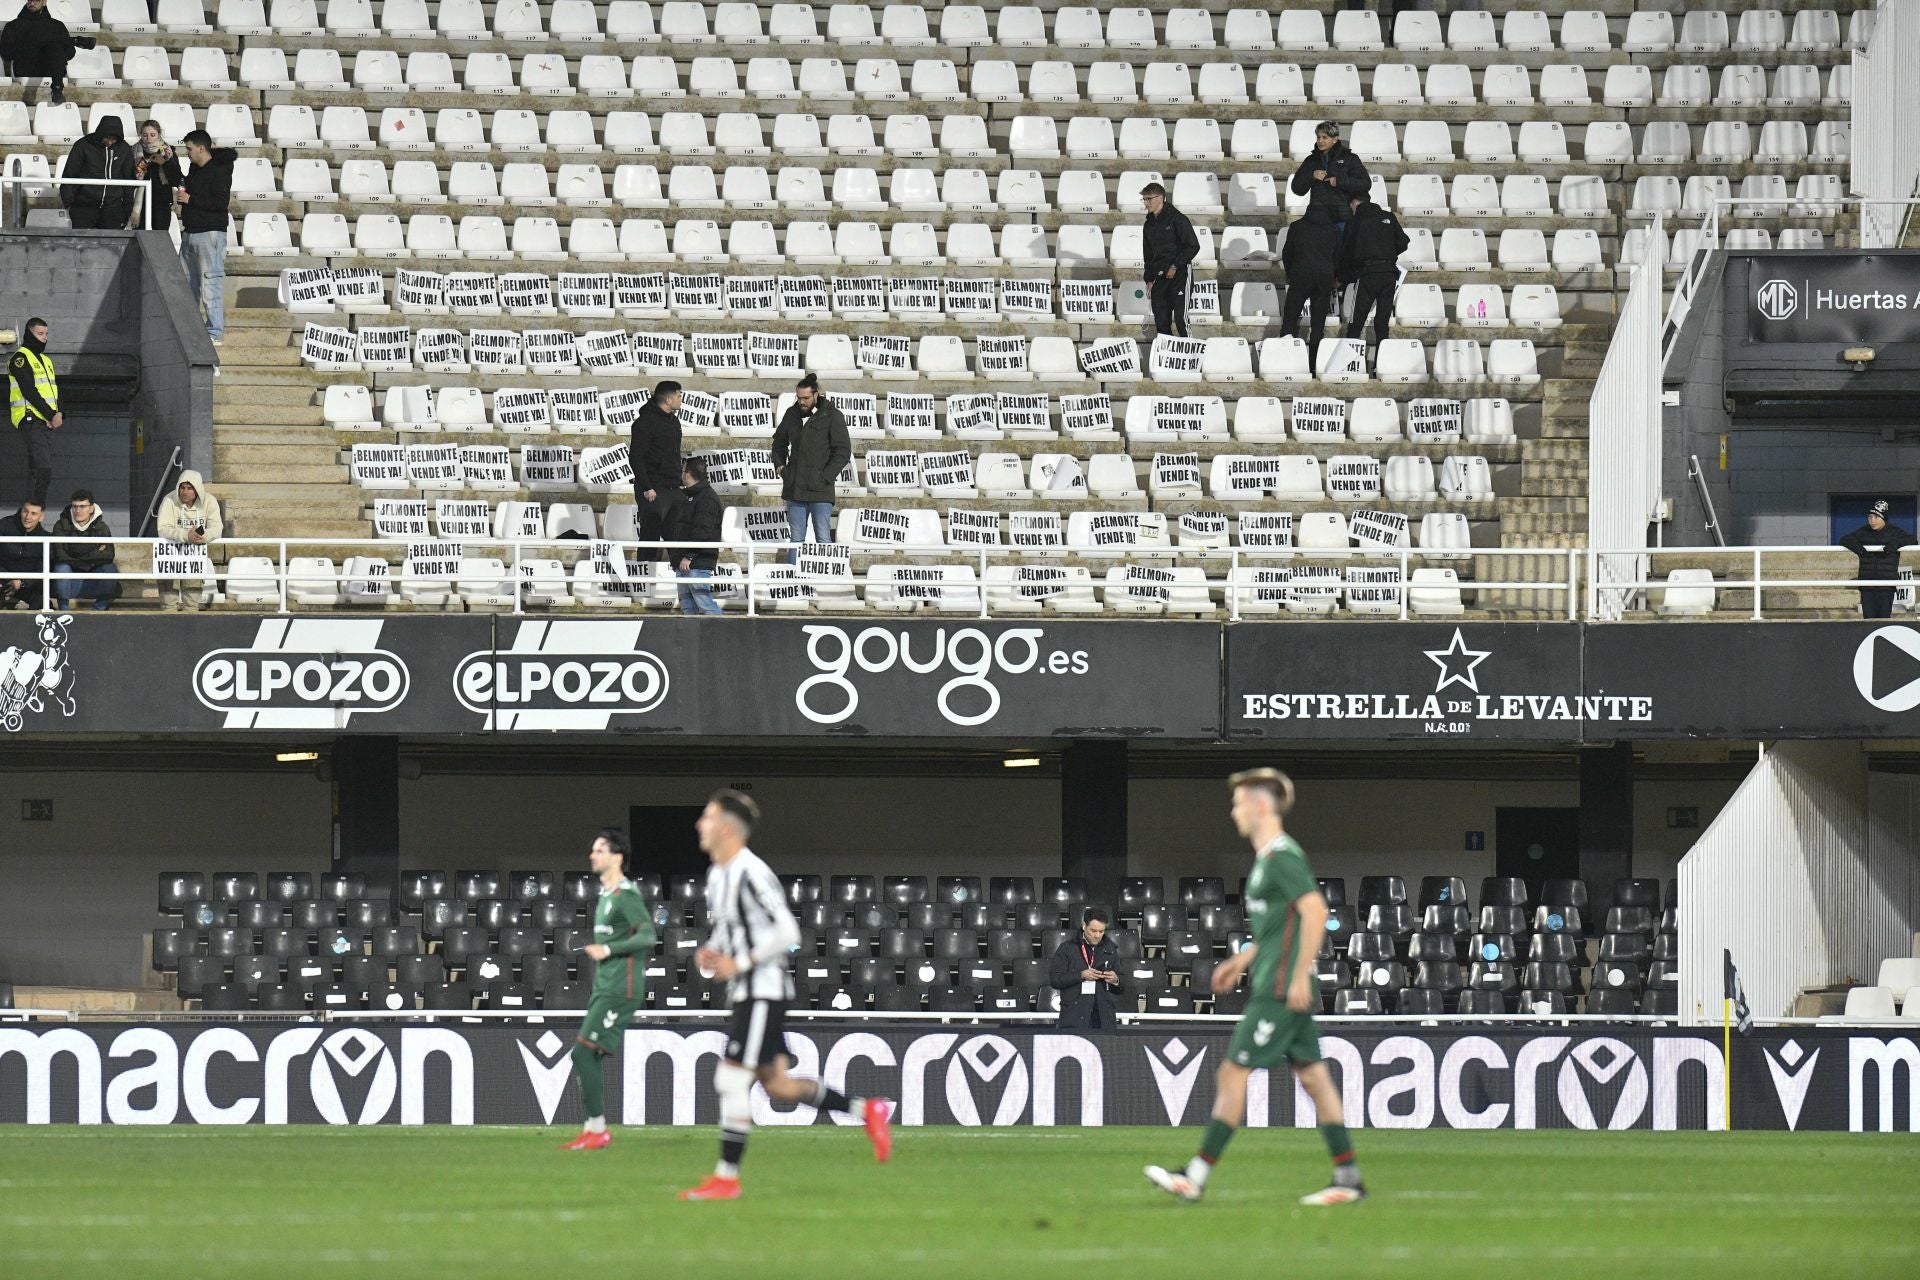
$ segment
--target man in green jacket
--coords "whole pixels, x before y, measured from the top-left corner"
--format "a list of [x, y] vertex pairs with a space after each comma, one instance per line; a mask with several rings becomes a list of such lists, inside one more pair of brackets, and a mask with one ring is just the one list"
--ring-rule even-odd
[[594, 916], [594, 941], [583, 953], [597, 964], [592, 994], [572, 1054], [585, 1114], [585, 1125], [580, 1136], [563, 1146], [567, 1150], [598, 1150], [611, 1145], [604, 1112], [603, 1077], [604, 1057], [618, 1051], [627, 1022], [644, 1004], [644, 961], [657, 939], [650, 908], [627, 873], [631, 847], [623, 830], [606, 827], [597, 836], [589, 854], [590, 868], [603, 885]]
[[[832, 523], [836, 480], [852, 458], [851, 442], [843, 414], [821, 393], [817, 377], [809, 372], [797, 383], [796, 398], [777, 427], [771, 447], [771, 460], [783, 483], [782, 494], [789, 518], [791, 542], [804, 543], [811, 522], [814, 542], [834, 542]], [[797, 552], [788, 557], [797, 563]]]

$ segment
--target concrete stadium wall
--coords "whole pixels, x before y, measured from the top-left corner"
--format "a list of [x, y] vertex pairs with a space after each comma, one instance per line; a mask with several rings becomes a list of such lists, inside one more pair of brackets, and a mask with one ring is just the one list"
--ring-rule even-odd
[[[16, 770], [0, 775], [0, 981], [134, 988], [152, 980], [145, 947], [156, 920], [155, 879], [162, 870], [324, 871], [331, 862], [331, 788], [306, 768], [268, 771], [96, 773]], [[591, 827], [625, 821], [629, 805], [695, 805], [717, 786], [747, 780], [768, 814], [757, 842], [783, 872], [1055, 875], [1060, 859], [1059, 783], [1054, 779], [805, 778], [751, 775], [702, 778], [429, 776], [401, 784], [403, 864], [446, 868], [576, 868]], [[1491, 831], [1500, 805], [1576, 806], [1576, 782], [1400, 781], [1316, 781], [1293, 826], [1322, 874], [1356, 880], [1363, 874], [1459, 874], [1471, 883], [1494, 872], [1494, 851], [1463, 852], [1465, 831]], [[1220, 784], [1212, 780], [1137, 780], [1129, 791], [1131, 873], [1142, 875], [1220, 875], [1232, 882], [1245, 874], [1248, 856], [1227, 822]], [[1635, 874], [1668, 878], [1689, 833], [1664, 829], [1667, 805], [1697, 805], [1708, 821], [1730, 793], [1732, 784], [1713, 782], [1638, 783]], [[54, 821], [22, 823], [20, 800], [52, 799]]]

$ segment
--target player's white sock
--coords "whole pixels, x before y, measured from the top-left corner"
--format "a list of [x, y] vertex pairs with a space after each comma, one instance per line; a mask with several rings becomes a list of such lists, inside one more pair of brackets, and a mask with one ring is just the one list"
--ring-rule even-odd
[[716, 1163], [715, 1172], [716, 1177], [731, 1179], [739, 1179], [739, 1164], [722, 1160]]
[[1196, 1188], [1204, 1189], [1213, 1164], [1197, 1155], [1189, 1161], [1184, 1173]]
[[586, 1119], [584, 1127], [585, 1132], [598, 1134], [605, 1132], [607, 1128], [605, 1116], [593, 1116]]

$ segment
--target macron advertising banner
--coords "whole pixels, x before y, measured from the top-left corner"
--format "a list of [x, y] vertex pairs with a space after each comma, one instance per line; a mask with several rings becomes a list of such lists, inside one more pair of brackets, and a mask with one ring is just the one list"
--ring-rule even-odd
[[[444, 1125], [576, 1125], [582, 1118], [569, 1058], [573, 1023], [277, 1024], [276, 1022], [0, 1026], [0, 1123]], [[1383, 1026], [1323, 1025], [1321, 1043], [1352, 1127], [1418, 1129], [1702, 1130], [1723, 1128], [1727, 1094], [1719, 1033], [1631, 1024]], [[1212, 1106], [1212, 1076], [1229, 1040], [1225, 1024], [1166, 1025], [1094, 1035], [974, 1026], [913, 1027], [805, 1022], [786, 1034], [794, 1071], [860, 1094], [890, 1097], [900, 1125], [1199, 1126]], [[1734, 1043], [1734, 1128], [1915, 1132], [1920, 1111], [1920, 1031], [1797, 1028], [1738, 1037]], [[711, 1079], [726, 1037], [719, 1025], [630, 1028], [608, 1078], [610, 1118], [624, 1125], [711, 1125], [718, 1121]], [[1291, 1076], [1260, 1071], [1249, 1090], [1248, 1125], [1312, 1127], [1313, 1108]], [[766, 1126], [848, 1122], [804, 1106], [778, 1108], [756, 1090], [755, 1122]]]
[[1905, 622], [1693, 623], [1169, 622], [921, 619], [435, 616], [146, 617], [0, 614], [0, 733], [30, 738], [65, 734], [376, 733], [447, 736], [502, 733], [620, 733], [685, 737], [1078, 739], [1226, 741], [1606, 742], [1681, 738], [1920, 737], [1920, 626]]

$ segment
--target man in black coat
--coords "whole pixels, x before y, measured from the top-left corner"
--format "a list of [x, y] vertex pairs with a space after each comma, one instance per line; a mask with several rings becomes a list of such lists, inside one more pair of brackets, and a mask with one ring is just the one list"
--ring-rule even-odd
[[1170, 202], [1165, 188], [1157, 182], [1147, 184], [1141, 192], [1146, 211], [1143, 233], [1144, 280], [1149, 283], [1149, 296], [1154, 316], [1156, 333], [1188, 337], [1185, 315], [1189, 267], [1199, 252], [1199, 242], [1190, 220]]
[[[1867, 524], [1841, 539], [1838, 544], [1857, 555], [1859, 563], [1858, 577], [1863, 580], [1898, 581], [1901, 551], [1916, 544], [1915, 535], [1888, 523], [1889, 503], [1883, 499], [1874, 502], [1869, 509]], [[1895, 587], [1861, 587], [1859, 591], [1863, 617], [1870, 619], [1890, 619], [1895, 597]]]
[[1309, 207], [1324, 206], [1336, 225], [1343, 224], [1349, 215], [1349, 202], [1352, 198], [1368, 196], [1372, 180], [1363, 163], [1342, 143], [1338, 125], [1330, 120], [1316, 126], [1314, 151], [1300, 162], [1290, 186], [1294, 195], [1308, 197]]
[[[47, 0], [27, 0], [18, 15], [0, 30], [0, 60], [10, 65], [13, 76], [25, 79], [47, 76], [50, 81], [51, 99], [54, 104], [64, 103], [64, 80], [68, 64], [77, 49], [91, 50], [97, 45], [94, 37], [73, 37], [64, 24], [50, 13]], [[30, 90], [26, 103], [32, 106]]]
[[1084, 910], [1081, 933], [1062, 942], [1050, 962], [1049, 984], [1061, 993], [1059, 1026], [1064, 1029], [1113, 1029], [1116, 1025], [1116, 998], [1125, 991], [1113, 942], [1106, 936], [1109, 918], [1104, 908], [1089, 907]]
[[224, 284], [233, 169], [238, 156], [235, 148], [215, 147], [211, 137], [204, 129], [193, 129], [182, 138], [190, 165], [174, 195], [181, 223], [181, 261], [205, 315], [208, 337], [215, 347], [222, 345], [224, 330]]
[[[0, 543], [0, 610], [10, 610], [18, 603], [25, 603], [31, 610], [46, 608], [47, 595], [45, 579], [24, 576], [50, 570], [50, 559], [44, 558], [40, 547], [30, 543]], [[51, 534], [43, 522], [44, 510], [39, 502], [29, 499], [13, 515], [0, 519], [0, 538], [50, 538]]]
[[[62, 175], [63, 179], [91, 179], [136, 180], [134, 151], [127, 143], [125, 125], [118, 116], [105, 116], [92, 134], [80, 138], [70, 150]], [[62, 184], [59, 191], [74, 229], [126, 229], [132, 213], [136, 195], [131, 188]]]
[[1346, 338], [1361, 338], [1369, 311], [1373, 312], [1374, 346], [1385, 340], [1389, 331], [1393, 302], [1399, 278], [1398, 258], [1410, 246], [1410, 240], [1393, 213], [1363, 198], [1352, 199], [1348, 230], [1342, 240], [1340, 259], [1336, 274], [1340, 282], [1354, 282], [1358, 285], [1353, 313], [1346, 330]]
[[[677, 543], [712, 543], [720, 541], [723, 516], [722, 504], [707, 478], [704, 459], [690, 457], [684, 463], [682, 481], [683, 502], [674, 511], [670, 537]], [[720, 615], [724, 610], [713, 598], [709, 582], [718, 563], [718, 552], [716, 548], [683, 546], [674, 553], [676, 570], [679, 578], [678, 599], [681, 612], [688, 615]]]
[[633, 471], [640, 539], [663, 543], [655, 559], [667, 559], [665, 541], [675, 512], [682, 502], [682, 428], [676, 415], [683, 398], [683, 387], [675, 381], [659, 382], [647, 404], [640, 409], [630, 427], [630, 464]]
[[1288, 227], [1280, 258], [1288, 284], [1283, 309], [1283, 333], [1297, 339], [1302, 310], [1311, 304], [1310, 336], [1308, 346], [1309, 369], [1317, 375], [1317, 360], [1335, 284], [1335, 257], [1338, 246], [1338, 232], [1324, 204], [1310, 204], [1304, 216]]

